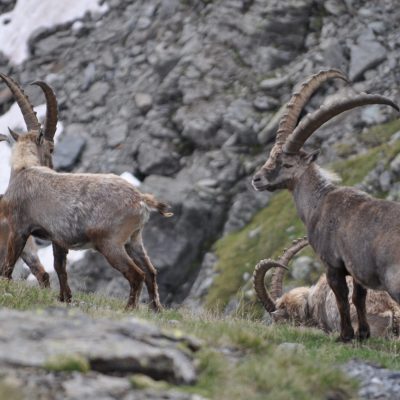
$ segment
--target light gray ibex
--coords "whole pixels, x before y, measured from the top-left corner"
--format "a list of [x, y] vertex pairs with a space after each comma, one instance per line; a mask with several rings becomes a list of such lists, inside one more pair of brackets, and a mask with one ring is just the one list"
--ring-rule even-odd
[[[44, 92], [46, 100], [46, 119], [43, 131], [43, 138], [46, 147], [49, 151], [48, 157], [44, 160], [46, 166], [52, 168], [52, 154], [54, 147], [54, 137], [56, 130], [58, 117], [57, 102], [53, 92], [43, 81], [36, 81], [32, 84], [39, 86]], [[31, 272], [37, 279], [41, 287], [50, 287], [49, 276], [45, 270], [38, 257], [38, 251], [35, 243], [33, 237], [29, 237], [21, 254], [21, 257], [28, 266]], [[8, 221], [4, 207], [4, 203], [1, 195], [0, 200], [0, 260], [4, 260], [6, 255], [9, 232], [10, 231]], [[10, 134], [17, 139], [17, 134], [10, 129]], [[28, 116], [30, 123], [36, 123], [31, 118], [31, 116]], [[40, 130], [40, 125], [38, 125]]]
[[[266, 259], [259, 262], [255, 268], [253, 276], [253, 283], [257, 296], [271, 316], [274, 322], [293, 322], [298, 325], [317, 327], [327, 332], [340, 331], [340, 318], [335, 297], [327, 282], [326, 275], [322, 275], [316, 284], [310, 287], [297, 287], [283, 294], [283, 284], [284, 272], [292, 257], [308, 245], [308, 241], [305, 237], [294, 241], [278, 260]], [[398, 335], [400, 326], [400, 306], [384, 291], [369, 290], [366, 299], [366, 312], [372, 336], [389, 336]], [[352, 302], [353, 284], [351, 277], [347, 275], [346, 279], [349, 289], [350, 314], [353, 328], [357, 322], [356, 310]], [[267, 289], [264, 282], [265, 275], [271, 268], [275, 268], [271, 280], [271, 294]]]
[[357, 310], [358, 322], [357, 338], [364, 339], [370, 337], [370, 330], [366, 316], [365, 300], [368, 288], [387, 291], [396, 302], [400, 303], [400, 223], [400, 204], [394, 202], [376, 199], [361, 191], [348, 187], [336, 186], [315, 162], [318, 152], [307, 153], [301, 149], [306, 140], [324, 123], [340, 113], [356, 107], [371, 104], [384, 104], [389, 105], [399, 111], [398, 106], [391, 100], [382, 96], [363, 93], [350, 98], [344, 98], [327, 106], [323, 106], [297, 123], [303, 107], [314, 92], [323, 82], [330, 78], [339, 78], [347, 81], [346, 76], [338, 70], [328, 70], [315, 74], [302, 84], [300, 90], [294, 93], [279, 124], [275, 143], [265, 164], [253, 177], [253, 186], [257, 191], [287, 189], [292, 193], [299, 217], [306, 226], [310, 244], [327, 268], [327, 280], [336, 297], [341, 319], [340, 341], [348, 341], [354, 339], [354, 330], [351, 323], [346, 275], [351, 275], [354, 281], [353, 302]]
[[9, 186], [2, 199], [6, 205], [10, 229], [7, 254], [3, 267], [3, 273], [10, 279], [14, 266], [30, 234], [51, 240], [53, 244], [54, 260], [54, 267], [60, 282], [60, 300], [70, 302], [71, 292], [67, 282], [66, 263], [66, 256], [69, 249], [93, 248], [102, 253], [112, 266], [123, 274], [130, 284], [128, 307], [136, 307], [143, 283], [145, 280], [152, 307], [156, 310], [161, 309], [156, 278], [156, 272], [147, 255], [142, 242], [142, 230], [149, 217], [150, 211], [155, 210], [168, 218], [172, 213], [167, 212], [168, 206], [158, 201], [151, 194], [143, 194], [123, 179], [113, 174], [58, 173], [46, 166], [46, 161], [51, 155], [30, 102], [18, 84], [3, 74], [0, 74], [13, 93], [21, 109], [29, 132], [23, 135], [13, 133], [16, 143], [12, 149], [11, 176]]

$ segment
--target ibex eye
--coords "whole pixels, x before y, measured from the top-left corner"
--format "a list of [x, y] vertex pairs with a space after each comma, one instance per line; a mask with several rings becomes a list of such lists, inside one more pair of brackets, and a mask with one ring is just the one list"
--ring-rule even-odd
[[294, 166], [290, 164], [289, 164], [283, 164], [284, 169], [285, 168], [290, 168]]

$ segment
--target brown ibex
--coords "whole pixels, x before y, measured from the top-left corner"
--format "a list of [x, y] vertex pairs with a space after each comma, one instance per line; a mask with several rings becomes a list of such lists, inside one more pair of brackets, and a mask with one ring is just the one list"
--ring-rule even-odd
[[306, 226], [310, 244], [327, 268], [327, 280], [336, 297], [341, 318], [340, 340], [348, 341], [354, 338], [354, 330], [351, 323], [346, 275], [352, 275], [354, 284], [353, 301], [358, 315], [358, 339], [364, 339], [370, 337], [370, 331], [366, 316], [365, 303], [367, 288], [378, 290], [386, 290], [396, 302], [400, 302], [400, 205], [394, 202], [376, 199], [361, 191], [348, 187], [341, 187], [332, 182], [315, 162], [318, 152], [307, 153], [301, 149], [307, 139], [323, 124], [338, 114], [356, 107], [371, 104], [384, 104], [389, 105], [399, 111], [398, 105], [384, 96], [363, 93], [350, 98], [344, 98], [327, 106], [323, 106], [303, 119], [296, 125], [303, 107], [314, 92], [323, 82], [330, 78], [348, 79], [339, 70], [320, 71], [303, 83], [299, 91], [294, 93], [287, 106], [287, 110], [280, 121], [275, 142], [267, 161], [253, 177], [253, 186], [257, 191], [287, 189], [292, 193], [299, 217]]
[[[284, 273], [292, 257], [308, 245], [308, 240], [304, 238], [294, 241], [278, 260], [266, 259], [261, 261], [256, 265], [253, 276], [253, 281], [255, 292], [274, 322], [292, 322], [298, 325], [317, 327], [327, 332], [339, 331], [340, 325], [340, 318], [335, 297], [327, 282], [326, 275], [322, 275], [316, 284], [311, 287], [297, 287], [283, 294], [283, 281]], [[384, 291], [369, 290], [366, 299], [366, 312], [372, 336], [391, 336], [399, 334], [400, 322], [400, 306]], [[355, 307], [352, 301], [353, 283], [351, 277], [347, 275], [346, 279], [349, 289], [350, 314], [353, 327], [356, 326], [357, 319]], [[271, 294], [267, 289], [264, 283], [266, 273], [272, 268], [275, 268], [271, 280]]]
[[11, 277], [14, 265], [30, 235], [48, 239], [53, 242], [54, 266], [60, 282], [60, 300], [70, 302], [71, 292], [67, 282], [66, 265], [66, 256], [69, 249], [93, 248], [102, 253], [112, 266], [123, 274], [130, 284], [130, 293], [127, 307], [136, 307], [144, 280], [147, 287], [152, 307], [157, 310], [161, 309], [156, 279], [156, 272], [147, 255], [142, 242], [142, 230], [149, 217], [150, 211], [155, 210], [164, 216], [171, 216], [167, 205], [158, 201], [151, 194], [143, 194], [123, 179], [113, 174], [67, 173], [58, 173], [46, 166], [46, 161], [51, 155], [30, 102], [18, 84], [5, 75], [0, 74], [13, 93], [21, 109], [29, 132], [23, 135], [13, 134], [16, 142], [12, 150], [11, 173], [10, 183], [3, 199], [7, 207], [10, 230], [7, 255], [2, 270], [7, 278]]
[[[54, 146], [54, 137], [56, 130], [58, 117], [57, 106], [57, 102], [53, 92], [43, 81], [36, 81], [32, 83], [38, 85], [44, 92], [46, 100], [46, 117], [45, 126], [43, 130], [44, 141], [45, 141], [50, 153], [45, 161], [45, 165], [52, 168], [52, 154]], [[38, 281], [41, 287], [50, 287], [49, 275], [45, 270], [38, 257], [37, 247], [34, 241], [33, 237], [29, 237], [25, 246], [21, 254], [21, 257]], [[0, 200], [0, 260], [4, 260], [6, 255], [7, 245], [10, 230], [6, 214], [4, 208], [3, 200], [1, 195]], [[10, 129], [10, 134], [15, 137], [15, 132]]]

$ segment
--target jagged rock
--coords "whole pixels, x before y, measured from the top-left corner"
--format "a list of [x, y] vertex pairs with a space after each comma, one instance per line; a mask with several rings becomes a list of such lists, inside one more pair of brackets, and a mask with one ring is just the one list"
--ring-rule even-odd
[[100, 105], [104, 104], [105, 99], [110, 90], [110, 86], [107, 82], [101, 81], [97, 81], [90, 87], [87, 93], [87, 99], [94, 105]]
[[369, 36], [365, 39], [362, 35], [356, 44], [350, 46], [350, 58], [349, 77], [351, 81], [359, 80], [366, 71], [379, 65], [386, 57], [387, 50], [378, 42]]
[[[63, 359], [77, 355], [88, 362], [91, 370], [111, 375], [117, 373], [121, 374], [142, 373], [156, 379], [161, 379], [178, 384], [189, 384], [195, 381], [196, 375], [188, 347], [188, 351], [182, 351], [178, 344], [190, 343], [190, 339], [179, 339], [163, 332], [151, 325], [132, 318], [127, 318], [117, 321], [102, 319], [92, 319], [82, 314], [78, 316], [60, 315], [51, 315], [51, 319], [46, 313], [39, 314], [7, 310], [0, 310], [0, 320], [3, 327], [1, 334], [0, 349], [0, 366], [12, 366], [16, 368], [43, 368], [49, 365], [55, 365]], [[25, 326], [30, 326], [28, 331]]]
[[237, 195], [230, 209], [227, 220], [224, 226], [224, 234], [228, 234], [235, 231], [243, 228], [252, 218], [256, 211], [266, 206], [268, 202], [270, 197], [268, 193], [253, 193], [249, 190], [244, 191], [246, 192], [242, 192]]
[[79, 159], [85, 147], [86, 143], [86, 139], [78, 134], [67, 134], [63, 135], [55, 148], [53, 159], [54, 168], [57, 170], [66, 171], [71, 171]]
[[163, 143], [154, 143], [142, 142], [138, 149], [137, 159], [139, 168], [141, 173], [147, 176], [152, 174], [169, 176], [174, 174], [180, 169], [179, 160], [176, 153], [175, 153]]
[[321, 270], [321, 265], [313, 259], [307, 256], [300, 256], [293, 261], [291, 270], [291, 274], [294, 279], [309, 283], [312, 281], [311, 276], [312, 272]]

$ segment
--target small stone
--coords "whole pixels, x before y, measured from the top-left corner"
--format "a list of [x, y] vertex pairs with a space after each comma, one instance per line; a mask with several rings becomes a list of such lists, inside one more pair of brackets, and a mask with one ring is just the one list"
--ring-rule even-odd
[[108, 127], [107, 132], [107, 142], [110, 147], [114, 147], [120, 144], [125, 141], [128, 131], [128, 126], [127, 122], [121, 120], [117, 121], [112, 124], [112, 125]]
[[139, 93], [135, 95], [135, 101], [136, 105], [143, 114], [145, 114], [152, 108], [153, 100], [151, 95], [149, 94], [143, 93]]

